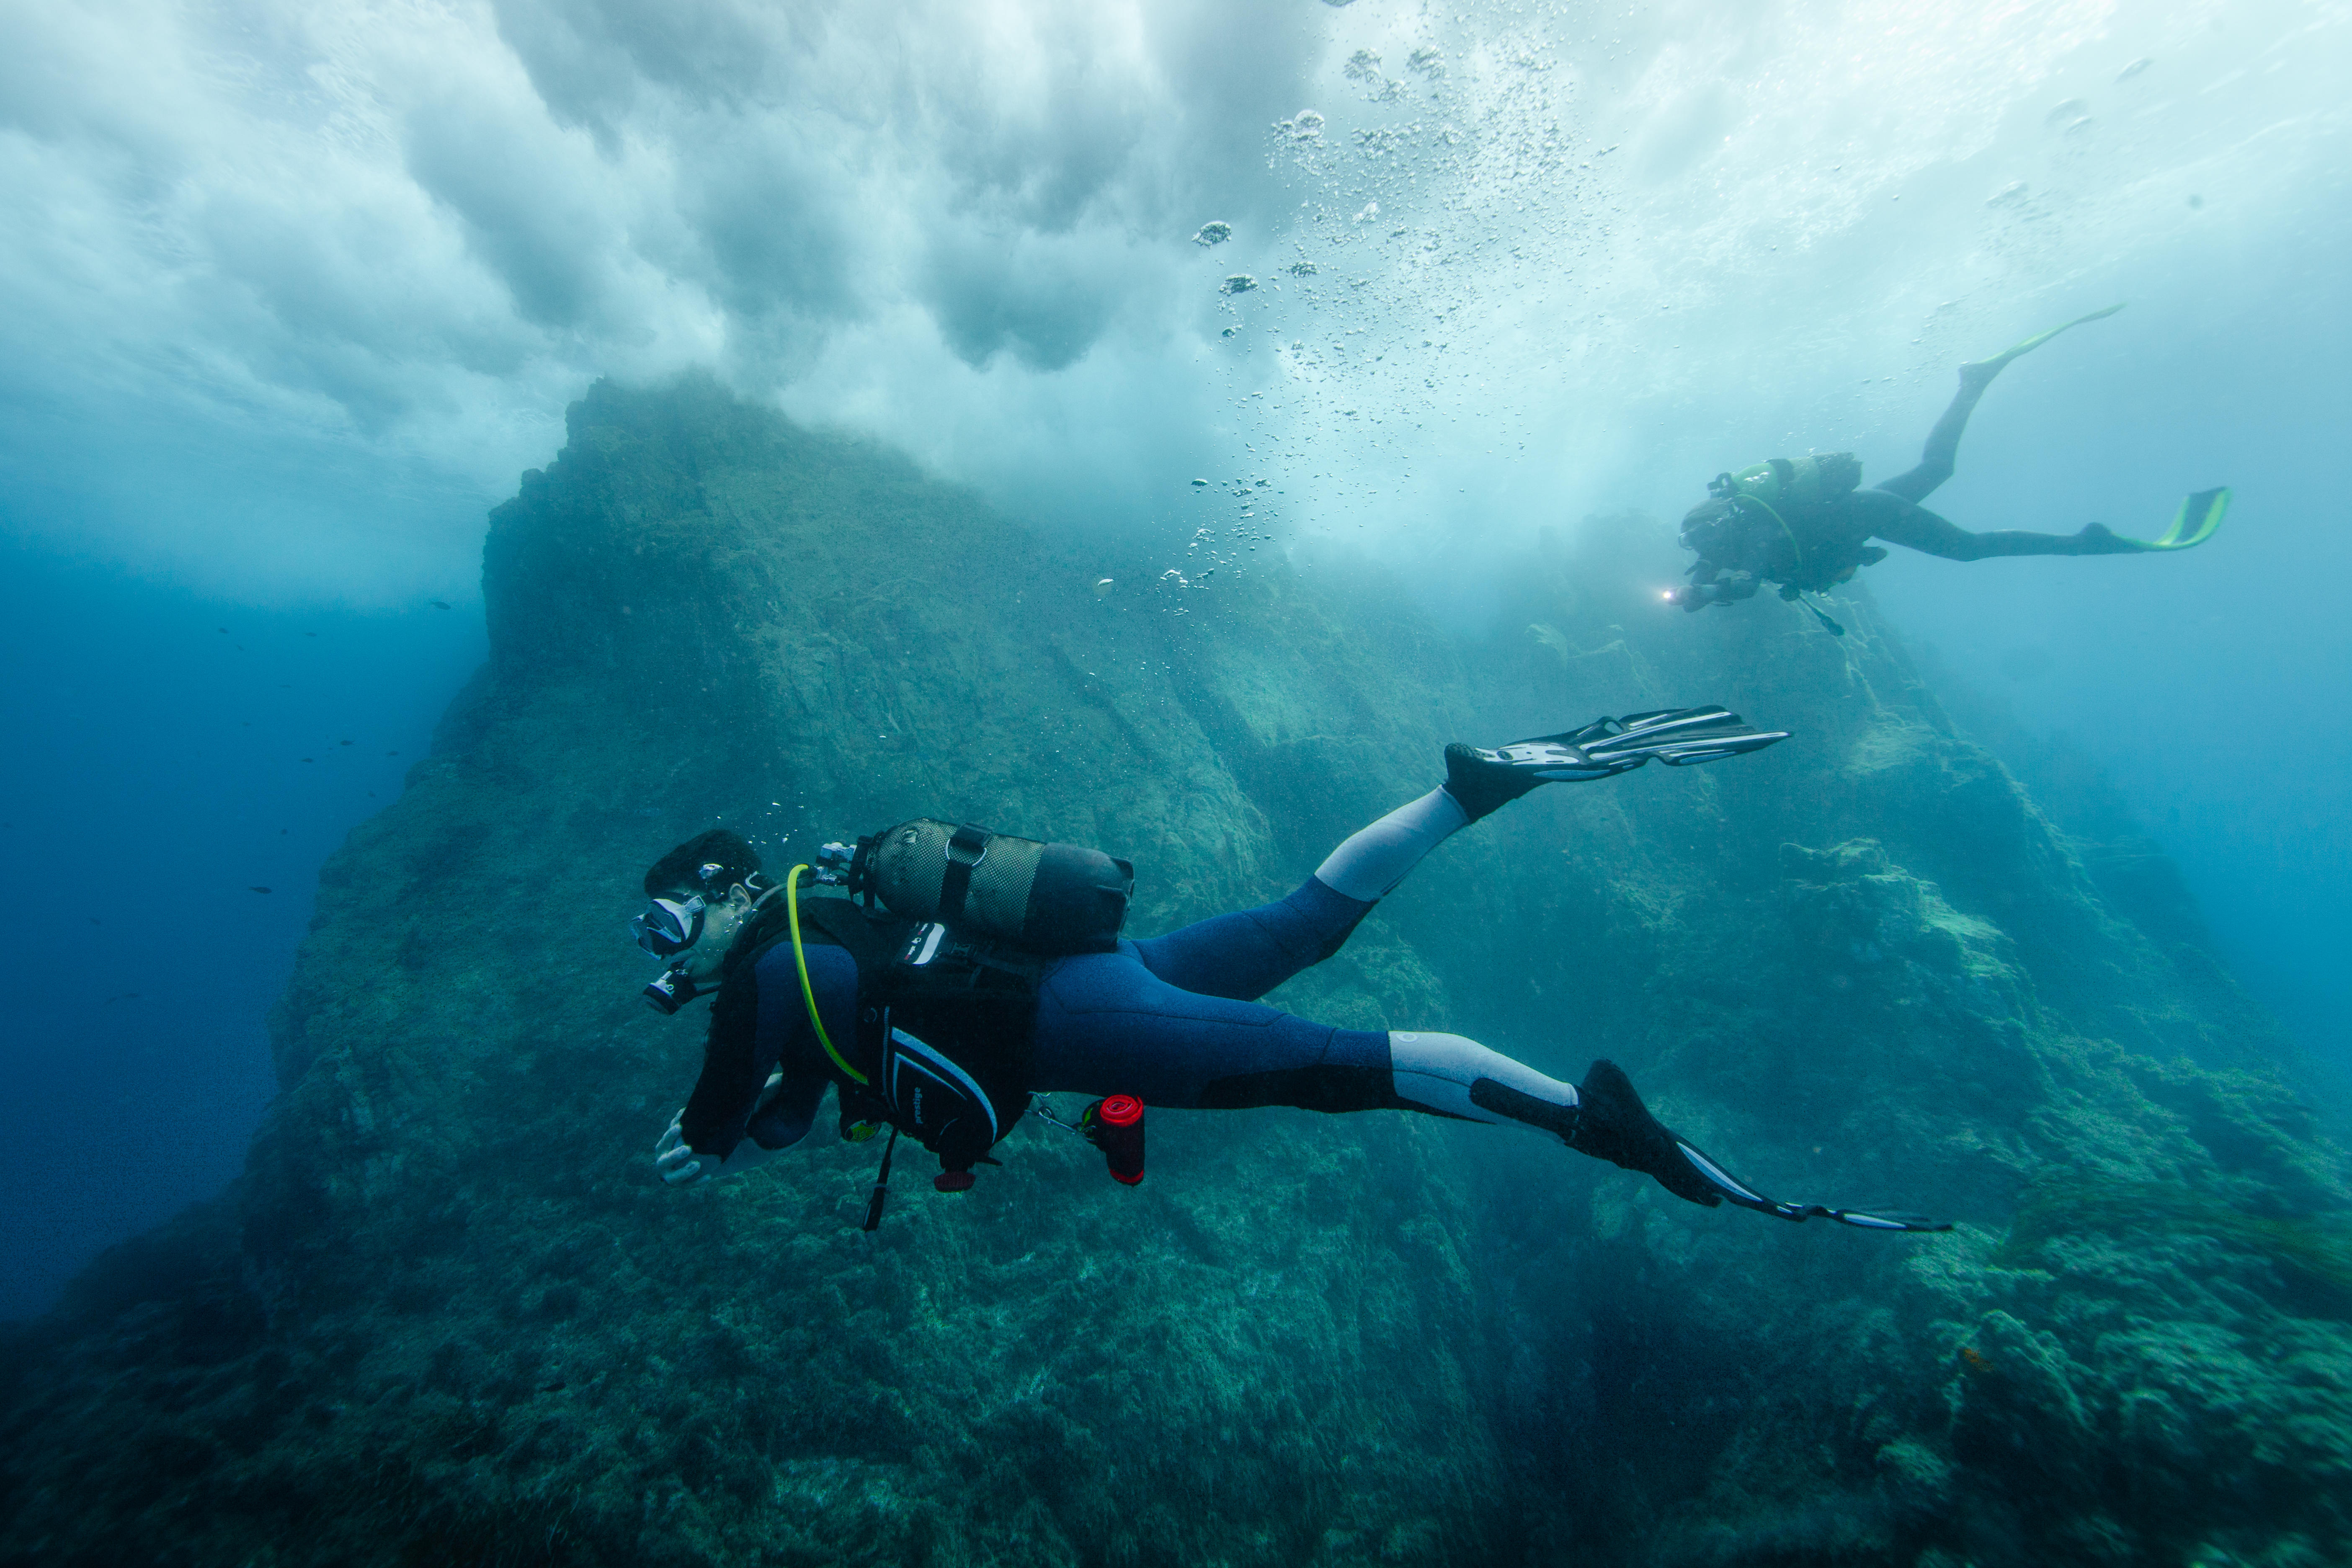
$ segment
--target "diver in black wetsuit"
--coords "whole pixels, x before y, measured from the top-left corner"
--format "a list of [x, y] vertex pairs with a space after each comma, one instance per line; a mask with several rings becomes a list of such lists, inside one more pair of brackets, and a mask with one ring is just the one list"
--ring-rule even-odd
[[1970, 533], [1918, 504], [1954, 472], [1958, 445], [1972, 410], [1987, 387], [2009, 363], [2072, 327], [2115, 314], [2116, 305], [2031, 338], [1993, 358], [1961, 365], [1959, 392], [1929, 434], [1918, 466], [1880, 486], [1856, 489], [1862, 467], [1850, 452], [1769, 461], [1710, 482], [1710, 500], [1691, 510], [1682, 522], [1681, 542], [1699, 556], [1688, 571], [1692, 584], [1664, 595], [1689, 611], [1751, 597], [1766, 583], [1778, 584], [1783, 599], [1825, 591], [1887, 556], [1873, 538], [1963, 563], [1998, 556], [2133, 553], [2189, 548], [2212, 536], [2231, 497], [2226, 487], [2188, 497], [2168, 532], [2153, 542], [2122, 537], [2095, 521], [2067, 536], [2009, 530]]
[[[739, 837], [716, 830], [673, 850], [645, 879], [655, 905], [638, 922], [641, 945], [674, 963], [657, 1006], [719, 983], [702, 1074], [655, 1152], [663, 1181], [688, 1185], [751, 1168], [807, 1134], [829, 1083], [840, 1094], [844, 1136], [863, 1136], [887, 1122], [942, 1154], [941, 1190], [961, 1190], [1034, 1092], [1132, 1097], [1147, 1105], [1195, 1110], [1286, 1105], [1328, 1111], [1396, 1109], [1536, 1130], [1595, 1157], [1651, 1174], [1678, 1196], [1710, 1207], [1729, 1200], [1792, 1220], [1818, 1215], [1875, 1229], [1940, 1228], [1922, 1220], [1778, 1203], [1756, 1193], [1655, 1121], [1613, 1063], [1595, 1061], [1581, 1086], [1568, 1085], [1456, 1034], [1357, 1031], [1312, 1023], [1255, 1000], [1339, 948], [1372, 906], [1448, 836], [1542, 783], [1604, 778], [1657, 759], [1679, 766], [1761, 749], [1786, 736], [1754, 731], [1720, 708], [1634, 715], [1493, 751], [1449, 747], [1447, 783], [1352, 836], [1293, 894], [1261, 908], [1211, 918], [1162, 936], [1059, 957], [1042, 964], [1009, 1033], [958, 1035], [951, 1015], [930, 1042], [875, 1021], [876, 975], [913, 927], [902, 921], [881, 958], [852, 951], [866, 941], [855, 904], [835, 898], [789, 904]], [[931, 1109], [885, 1091], [908, 1077], [931, 1096]], [[951, 1152], [940, 1101], [961, 1112], [964, 1143]]]

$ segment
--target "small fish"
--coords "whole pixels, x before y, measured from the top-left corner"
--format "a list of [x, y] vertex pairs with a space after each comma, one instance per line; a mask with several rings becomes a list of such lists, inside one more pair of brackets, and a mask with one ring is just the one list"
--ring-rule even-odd
[[216, 629], [220, 635], [228, 635], [228, 629], [225, 626], [221, 626]]
[[1964, 1363], [1970, 1370], [1978, 1372], [1990, 1371], [1993, 1364], [1990, 1360], [1970, 1346], [1961, 1346], [1958, 1352]]
[[1115, 588], [1115, 580], [1107, 576], [1097, 581], [1093, 585], [1092, 590], [1094, 596], [1100, 598], [1107, 597]]
[[306, 637], [316, 637], [318, 634], [313, 631], [306, 631], [301, 634]]
[[314, 759], [307, 756], [299, 759], [302, 763], [312, 763]]
[[436, 599], [429, 602], [433, 607], [446, 611], [451, 609], [451, 605], [446, 602]]
[[343, 739], [339, 743], [343, 746], [350, 746], [354, 743], [352, 740], [347, 739]]
[[261, 885], [249, 885], [248, 890], [257, 894], [270, 894], [272, 890], [271, 887]]

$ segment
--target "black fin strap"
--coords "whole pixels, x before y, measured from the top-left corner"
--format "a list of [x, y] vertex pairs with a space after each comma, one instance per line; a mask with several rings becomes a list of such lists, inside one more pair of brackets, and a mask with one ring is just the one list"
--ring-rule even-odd
[[1763, 1196], [1732, 1176], [1707, 1155], [1678, 1138], [1675, 1144], [1693, 1168], [1727, 1199], [1737, 1205], [1797, 1223], [1818, 1216], [1859, 1228], [1909, 1233], [1934, 1233], [1952, 1230], [1954, 1222], [1909, 1214], [1879, 1214], [1813, 1205], [1790, 1204]]

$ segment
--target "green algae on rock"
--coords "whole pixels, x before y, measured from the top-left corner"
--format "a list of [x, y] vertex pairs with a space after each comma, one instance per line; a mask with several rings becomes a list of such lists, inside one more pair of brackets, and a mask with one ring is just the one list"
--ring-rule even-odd
[[[273, 1025], [283, 1092], [229, 1194], [100, 1260], [52, 1317], [11, 1334], [0, 1396], [0, 1563], [2309, 1563], [2352, 1553], [2352, 1336], [2337, 1294], [2347, 1171], [2283, 1079], [2284, 1047], [2221, 973], [2147, 860], [2069, 838], [1937, 706], [1865, 597], [1838, 605], [1842, 640], [1780, 604], [1695, 622], [1654, 605], [1671, 532], [1642, 518], [1604, 518], [1512, 563], [1487, 636], [1450, 637], [1378, 574], [1333, 557], [1155, 595], [1142, 557], [1076, 556], [875, 447], [808, 432], [695, 380], [652, 393], [600, 385], [571, 413], [567, 447], [493, 514], [484, 566], [493, 652], [396, 804], [355, 833], [322, 872], [318, 918]], [[1136, 862], [1140, 933], [1283, 891], [1342, 833], [1431, 784], [1444, 742], [1546, 732], [1598, 714], [1717, 700], [1799, 737], [1746, 764], [1542, 790], [1457, 839], [1279, 1003], [1338, 1024], [1458, 1028], [1569, 1079], [1601, 1054], [1626, 1063], [1668, 1120], [1763, 1184], [1954, 1213], [1954, 1236], [1895, 1239], [1699, 1210], [1533, 1140], [1402, 1117], [1273, 1111], [1155, 1117], [1152, 1182], [1113, 1190], [1089, 1150], [1025, 1123], [971, 1194], [903, 1201], [877, 1236], [858, 1231], [872, 1151], [814, 1139], [750, 1180], [678, 1194], [652, 1179], [649, 1150], [694, 1074], [699, 1032], [638, 1006], [643, 962], [620, 931], [646, 863], [716, 819], [784, 859], [837, 835], [930, 813], [1100, 847]]]

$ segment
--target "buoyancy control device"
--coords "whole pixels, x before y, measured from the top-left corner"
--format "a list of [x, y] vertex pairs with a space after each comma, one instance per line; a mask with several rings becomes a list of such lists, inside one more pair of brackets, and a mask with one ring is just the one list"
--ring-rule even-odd
[[[1725, 505], [1696, 508], [1683, 521], [1682, 542], [1700, 556], [1693, 573], [1706, 567], [1782, 584], [1781, 597], [1794, 602], [1806, 591], [1822, 591], [1850, 579], [1860, 567], [1884, 558], [1886, 551], [1808, 524], [1806, 514], [1838, 502], [1857, 488], [1863, 467], [1853, 454], [1840, 452], [1768, 460], [1736, 472], [1719, 473], [1707, 486], [1710, 497]], [[1673, 595], [1688, 608], [1745, 597], [1751, 592], [1713, 586], [1711, 581]], [[1833, 635], [1844, 636], [1843, 628], [1809, 602], [1806, 606]]]
[[[1114, 949], [1133, 888], [1132, 865], [1091, 848], [1025, 839], [922, 817], [819, 852], [814, 879], [844, 888], [856, 902], [827, 899], [806, 905], [827, 933], [853, 949], [860, 973], [854, 1062], [825, 1036], [799, 950], [798, 868], [785, 883], [804, 999], [819, 1039], [848, 1081], [842, 1085], [842, 1136], [860, 1140], [885, 1126], [913, 1138], [941, 1161], [936, 1188], [959, 1192], [1031, 1104], [1031, 1045], [1039, 977], [1052, 958]], [[1129, 1184], [1141, 1175], [1140, 1106], [1130, 1131], [1124, 1122], [1110, 1134], [1121, 1150], [1109, 1159], [1114, 1176]], [[878, 1222], [887, 1194], [887, 1152], [869, 1205], [868, 1228]], [[847, 921], [865, 927], [853, 936], [836, 929]], [[893, 941], [877, 951], [875, 937], [886, 931]]]
[[1720, 474], [1708, 483], [1708, 493], [1717, 499], [1757, 500], [1771, 508], [1825, 504], [1838, 500], [1857, 488], [1863, 467], [1853, 453], [1841, 452], [1813, 455], [1795, 459], [1776, 458], [1733, 473]]

